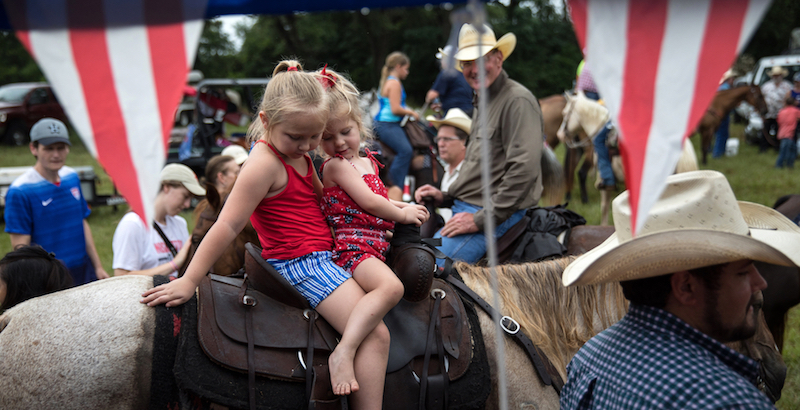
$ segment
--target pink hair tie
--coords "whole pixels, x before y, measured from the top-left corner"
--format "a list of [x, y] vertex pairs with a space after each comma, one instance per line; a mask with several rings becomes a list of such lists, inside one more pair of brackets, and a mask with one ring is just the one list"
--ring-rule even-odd
[[334, 87], [336, 83], [336, 79], [333, 74], [327, 73], [326, 69], [327, 67], [327, 63], [323, 68], [320, 73], [321, 77], [318, 78], [321, 84], [327, 89]]
[[295, 71], [299, 71], [297, 67], [292, 66], [287, 68], [287, 72]]

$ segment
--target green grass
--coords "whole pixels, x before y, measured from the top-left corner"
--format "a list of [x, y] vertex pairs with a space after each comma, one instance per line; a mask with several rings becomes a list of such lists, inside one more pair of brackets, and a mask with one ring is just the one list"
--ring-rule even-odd
[[[796, 170], [777, 170], [773, 168], [777, 155], [774, 151], [759, 155], [757, 147], [741, 143], [738, 156], [718, 159], [709, 159], [708, 167], [700, 165], [702, 169], [715, 169], [724, 173], [728, 178], [738, 199], [750, 201], [771, 206], [778, 197], [800, 191], [800, 162]], [[781, 410], [800, 409], [800, 309], [796, 308], [790, 311], [783, 355], [788, 367], [786, 384], [782, 392], [783, 396], [776, 406]], [[89, 220], [99, 254], [107, 271], [111, 272], [112, 255], [111, 244], [116, 225], [127, 210], [127, 206], [122, 206], [115, 210], [111, 207], [98, 207], [93, 210]], [[99, 177], [98, 194], [107, 195], [113, 193], [113, 186], [109, 177], [85, 149], [76, 136], [72, 136], [73, 145], [67, 161], [70, 166], [93, 164], [96, 173]], [[573, 191], [573, 201], [569, 203], [569, 208], [584, 216], [589, 224], [599, 224], [600, 219], [599, 204], [599, 192], [593, 188], [594, 176], [591, 175], [588, 188], [590, 204], [580, 204], [577, 185]], [[32, 165], [34, 160], [27, 147], [16, 147], [0, 146], [0, 163], [2, 167]], [[0, 254], [4, 254], [11, 250], [9, 236], [3, 232], [3, 237], [0, 241]], [[734, 124], [731, 128], [731, 137], [742, 140], [742, 126]], [[564, 149], [562, 145], [555, 150], [560, 159], [563, 160]], [[189, 221], [191, 230], [193, 225], [189, 210], [182, 215]], [[699, 142], [697, 137], [692, 139], [698, 153]]]

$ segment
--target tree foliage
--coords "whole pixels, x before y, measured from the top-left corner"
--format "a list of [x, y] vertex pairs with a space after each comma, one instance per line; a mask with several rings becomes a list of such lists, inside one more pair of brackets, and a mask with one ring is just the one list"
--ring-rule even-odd
[[800, 1], [796, 0], [774, 0], [765, 14], [759, 27], [753, 35], [744, 52], [752, 56], [756, 60], [763, 57], [782, 54], [788, 51], [789, 45], [789, 41], [792, 29], [800, 27]]
[[0, 32], [0, 61], [2, 61], [2, 65], [0, 65], [0, 84], [4, 84], [18, 82], [31, 82], [44, 81], [44, 76], [31, 56], [13, 33], [9, 32]]

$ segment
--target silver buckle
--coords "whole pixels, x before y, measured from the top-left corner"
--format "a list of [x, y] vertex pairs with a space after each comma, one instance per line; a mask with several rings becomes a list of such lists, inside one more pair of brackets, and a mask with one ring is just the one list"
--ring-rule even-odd
[[247, 306], [252, 307], [256, 306], [257, 304], [257, 299], [249, 295], [244, 295], [242, 299], [242, 303]]
[[[507, 333], [512, 335], [518, 333], [520, 329], [520, 326], [518, 322], [512, 318], [508, 316], [503, 316], [500, 321], [500, 325], [503, 330]], [[513, 330], [506, 326], [506, 321], [513, 325], [514, 329]]]

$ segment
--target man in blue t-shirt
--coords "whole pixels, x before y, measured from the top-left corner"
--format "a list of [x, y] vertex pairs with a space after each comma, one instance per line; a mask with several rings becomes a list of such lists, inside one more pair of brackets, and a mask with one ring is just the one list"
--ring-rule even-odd
[[459, 108], [470, 117], [472, 117], [473, 107], [472, 96], [473, 98], [473, 90], [461, 74], [455, 70], [447, 66], [448, 57], [454, 54], [452, 46], [448, 45], [435, 56], [440, 59], [441, 67], [441, 71], [437, 76], [433, 85], [426, 95], [426, 102], [433, 104], [438, 97], [440, 106], [431, 106], [434, 111], [439, 111], [443, 115], [447, 113], [451, 108]]
[[68, 267], [76, 285], [110, 277], [103, 268], [96, 250], [89, 225], [85, 218], [89, 217], [90, 211], [81, 191], [79, 177], [73, 169], [64, 165], [70, 145], [67, 128], [63, 122], [50, 118], [44, 118], [36, 123], [30, 130], [30, 149], [36, 160], [35, 165], [14, 181], [7, 192], [5, 210], [5, 231], [10, 234], [12, 249], [34, 243], [53, 253]]

